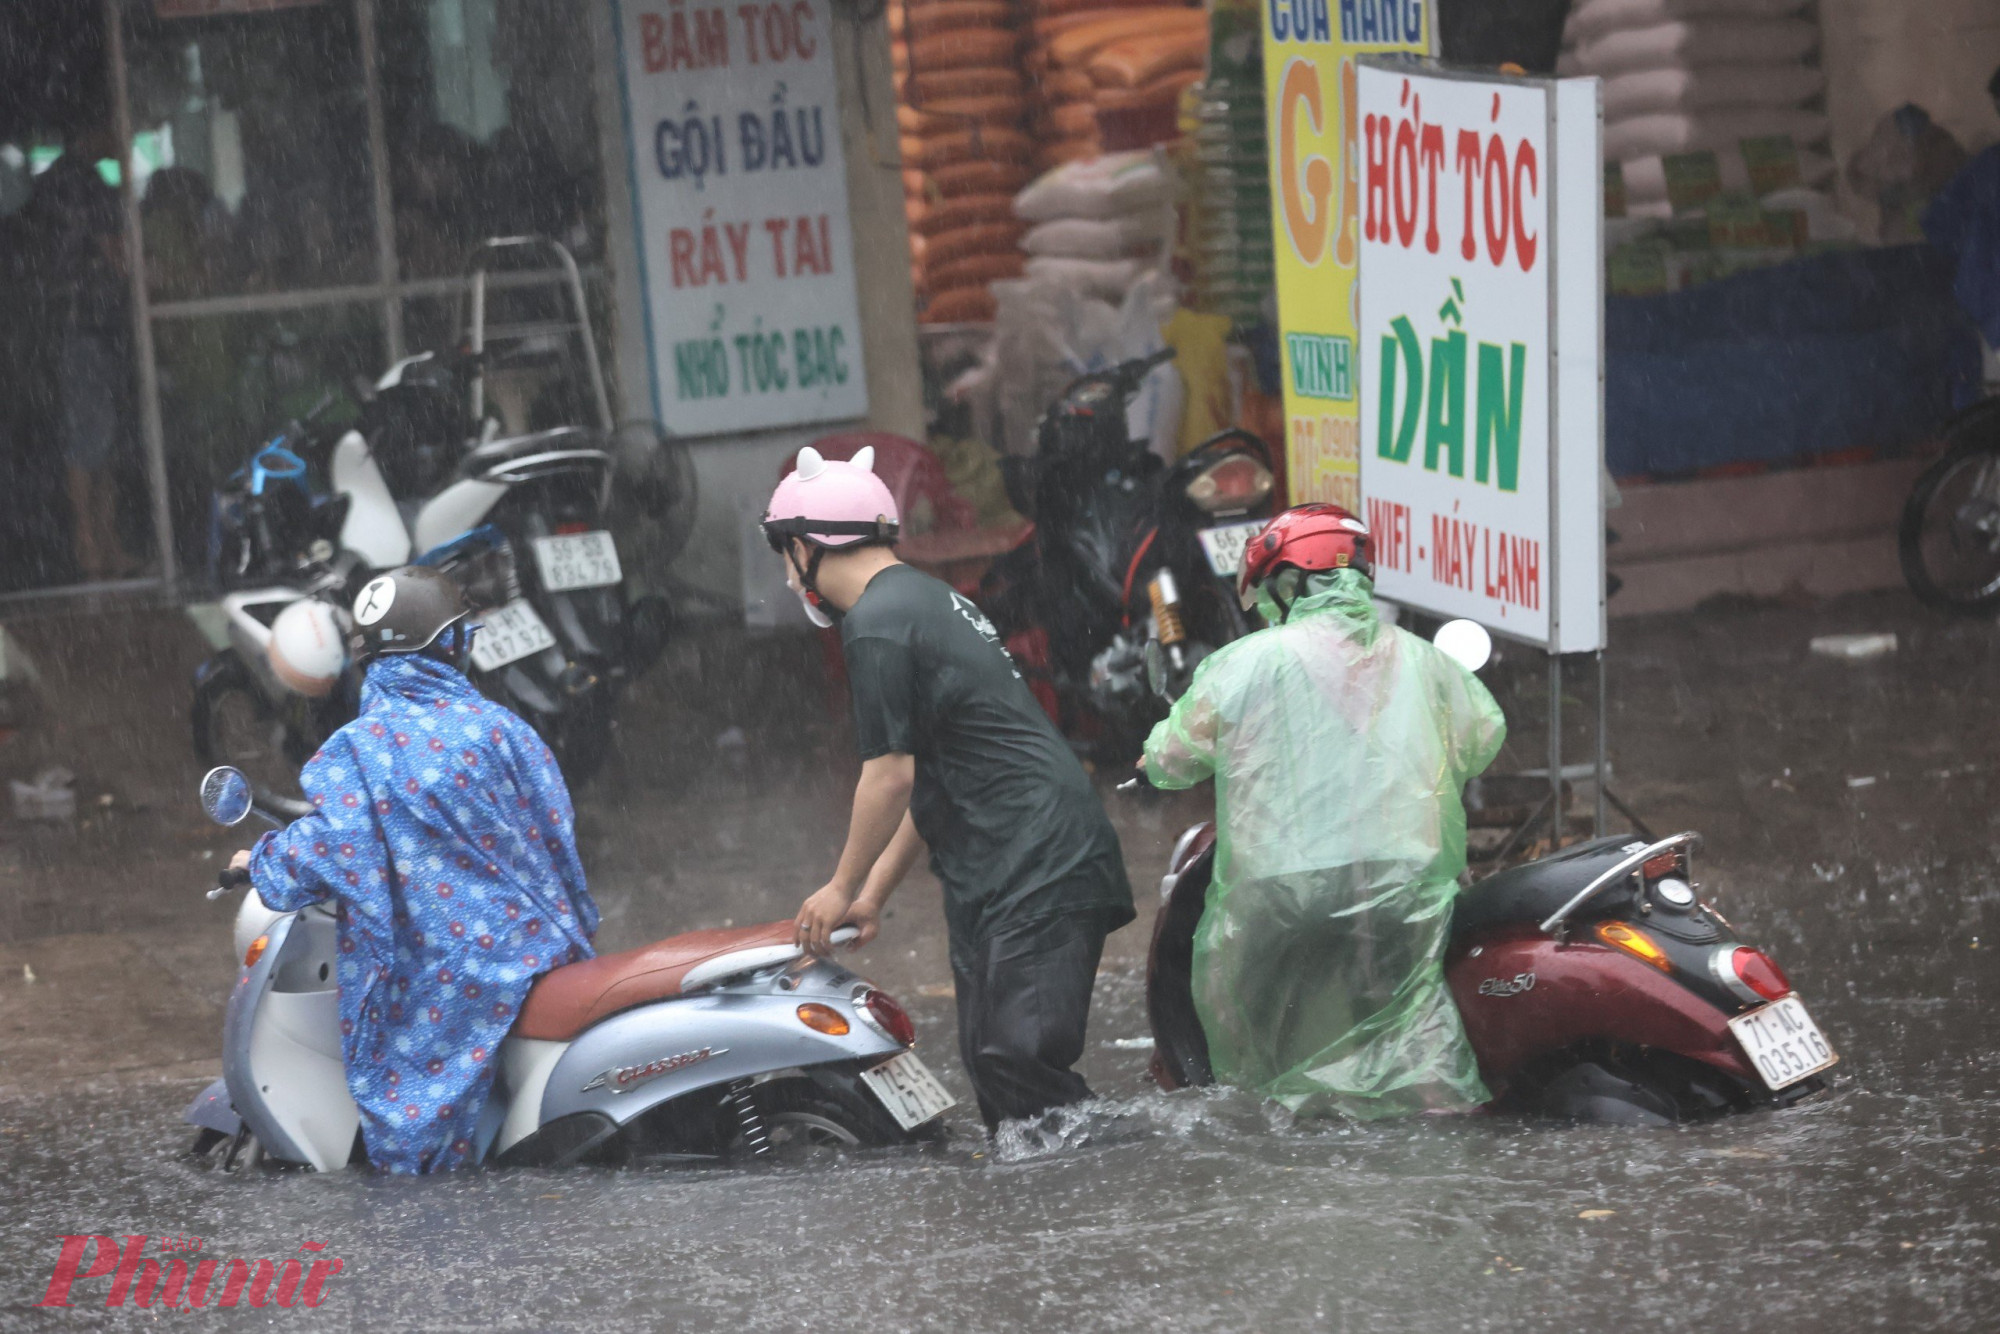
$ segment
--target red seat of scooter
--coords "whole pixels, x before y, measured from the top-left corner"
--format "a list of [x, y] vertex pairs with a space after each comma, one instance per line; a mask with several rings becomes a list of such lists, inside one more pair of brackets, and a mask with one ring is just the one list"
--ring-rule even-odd
[[689, 973], [699, 965], [739, 951], [794, 945], [796, 924], [789, 920], [741, 928], [708, 930], [673, 936], [633, 950], [600, 956], [554, 969], [536, 980], [513, 1027], [514, 1037], [567, 1041], [603, 1018], [634, 1006], [678, 996]]

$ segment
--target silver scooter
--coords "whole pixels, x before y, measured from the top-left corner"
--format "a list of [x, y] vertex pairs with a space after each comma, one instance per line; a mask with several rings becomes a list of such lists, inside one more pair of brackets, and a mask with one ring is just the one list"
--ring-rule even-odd
[[[500, 1051], [494, 1084], [476, 1133], [474, 1161], [497, 1165], [549, 1166], [755, 1159], [820, 1150], [894, 1145], [934, 1139], [942, 1132], [937, 1119], [956, 1102], [913, 1051], [915, 1026], [895, 998], [837, 964], [800, 951], [790, 921], [738, 929], [697, 932], [558, 968], [538, 978]], [[248, 890], [236, 917], [234, 949], [242, 964], [226, 1010], [222, 1077], [195, 1098], [184, 1118], [200, 1130], [192, 1152], [230, 1171], [262, 1163], [328, 1171], [366, 1163], [358, 1110], [344, 1076], [338, 1006], [336, 918], [331, 903], [283, 913], [265, 906], [243, 871], [224, 871], [210, 899], [239, 886]], [[257, 813], [275, 827], [310, 811], [309, 805], [254, 797], [247, 777], [227, 766], [211, 770], [201, 782], [201, 801], [210, 818], [229, 827]], [[850, 928], [833, 933], [837, 944], [853, 938]]]

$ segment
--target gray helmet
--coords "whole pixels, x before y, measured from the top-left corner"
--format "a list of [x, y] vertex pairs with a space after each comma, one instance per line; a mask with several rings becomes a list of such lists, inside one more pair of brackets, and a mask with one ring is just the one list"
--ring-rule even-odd
[[357, 596], [353, 609], [355, 630], [352, 642], [357, 656], [367, 658], [386, 653], [420, 653], [432, 646], [446, 629], [472, 614], [461, 587], [450, 576], [438, 570], [420, 566], [405, 566], [372, 578]]

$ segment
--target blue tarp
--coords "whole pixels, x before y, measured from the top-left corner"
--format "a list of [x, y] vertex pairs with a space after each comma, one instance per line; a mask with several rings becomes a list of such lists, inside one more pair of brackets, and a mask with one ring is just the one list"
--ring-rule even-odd
[[1989, 344], [2000, 348], [2000, 144], [1985, 149], [1950, 181], [1928, 207], [1921, 222], [1927, 239], [1951, 259], [1956, 300], [1973, 318]]
[[1922, 438], [1952, 413], [1955, 391], [1978, 375], [1977, 338], [1951, 295], [1951, 262], [1926, 245], [1832, 252], [1662, 296], [1609, 298], [1606, 315], [1606, 458], [1613, 476], [1678, 474], [1735, 462], [1789, 462], [1860, 447], [1892, 450]]

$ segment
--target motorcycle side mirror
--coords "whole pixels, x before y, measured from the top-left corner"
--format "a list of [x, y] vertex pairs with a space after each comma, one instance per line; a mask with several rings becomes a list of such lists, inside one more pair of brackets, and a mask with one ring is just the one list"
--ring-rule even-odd
[[1442, 625], [1433, 637], [1434, 644], [1447, 655], [1458, 662], [1470, 672], [1476, 672], [1488, 662], [1491, 656], [1492, 642], [1489, 632], [1475, 621], [1457, 618]]
[[200, 799], [204, 810], [211, 820], [225, 827], [237, 825], [246, 819], [252, 811], [253, 797], [250, 782], [242, 770], [229, 766], [218, 766], [204, 775], [200, 785]]
[[1158, 639], [1148, 639], [1143, 651], [1143, 656], [1148, 686], [1156, 696], [1170, 703], [1176, 702], [1180, 692], [1175, 688], [1164, 647]]

